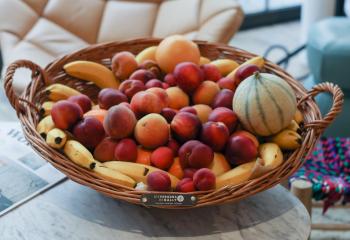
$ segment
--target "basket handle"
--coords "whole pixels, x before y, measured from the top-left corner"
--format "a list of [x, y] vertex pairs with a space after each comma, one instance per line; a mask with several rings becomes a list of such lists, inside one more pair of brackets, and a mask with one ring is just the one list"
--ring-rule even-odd
[[28, 60], [17, 60], [8, 66], [5, 77], [4, 82], [4, 84], [5, 92], [10, 103], [14, 109], [18, 112], [22, 112], [24, 109], [20, 102], [24, 102], [30, 106], [32, 108], [37, 111], [39, 111], [37, 107], [32, 103], [23, 98], [20, 97], [15, 94], [13, 87], [13, 77], [15, 73], [18, 68], [26, 68], [30, 69], [32, 73], [31, 76], [32, 80], [37, 79], [35, 78], [40, 78], [44, 80], [45, 84], [48, 83], [46, 75], [43, 69], [38, 65]]
[[315, 128], [322, 132], [328, 127], [341, 111], [342, 109], [343, 104], [344, 100], [344, 95], [342, 91], [339, 86], [333, 83], [328, 82], [324, 82], [316, 85], [312, 88], [305, 97], [304, 97], [298, 102], [298, 106], [306, 100], [306, 99], [314, 97], [320, 93], [325, 92], [331, 93], [333, 97], [333, 101], [332, 106], [329, 111], [322, 119], [316, 120], [307, 124], [305, 124], [305, 127], [308, 127]]

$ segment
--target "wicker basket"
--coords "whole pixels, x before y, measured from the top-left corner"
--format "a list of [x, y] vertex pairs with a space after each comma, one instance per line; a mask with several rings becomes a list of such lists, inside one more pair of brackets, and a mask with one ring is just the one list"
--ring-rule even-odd
[[[27, 139], [37, 153], [75, 182], [88, 186], [110, 197], [127, 201], [136, 204], [142, 204], [140, 200], [142, 195], [150, 192], [139, 191], [103, 180], [94, 173], [76, 165], [60, 152], [48, 146], [35, 129], [39, 119], [38, 109], [42, 102], [46, 100], [44, 89], [47, 84], [57, 82], [66, 84], [80, 91], [95, 100], [99, 89], [93, 84], [70, 77], [63, 70], [63, 65], [69, 62], [77, 60], [87, 60], [99, 62], [109, 67], [111, 57], [118, 51], [129, 51], [136, 54], [147, 47], [159, 44], [162, 39], [135, 39], [135, 40], [94, 45], [63, 57], [53, 62], [43, 69], [31, 61], [25, 60], [20, 60], [13, 63], [8, 67], [4, 83], [7, 96], [16, 111]], [[263, 71], [275, 74], [284, 79], [294, 90], [298, 100], [298, 107], [304, 115], [305, 126], [303, 134], [303, 142], [301, 147], [290, 154], [286, 154], [284, 163], [272, 171], [267, 173], [260, 177], [235, 186], [229, 186], [213, 191], [190, 193], [198, 198], [194, 207], [200, 207], [225, 203], [239, 200], [272, 187], [285, 179], [296, 171], [303, 163], [304, 156], [309, 153], [324, 130], [334, 119], [341, 110], [343, 102], [343, 94], [339, 87], [331, 83], [324, 83], [317, 85], [309, 92], [297, 81], [277, 65], [267, 61]], [[202, 55], [210, 59], [229, 58], [241, 63], [255, 55], [239, 49], [223, 45], [197, 41]], [[32, 80], [21, 96], [17, 97], [14, 93], [12, 85], [13, 77], [16, 69], [21, 67], [28, 68], [32, 71]], [[312, 98], [321, 92], [330, 92], [333, 96], [333, 105], [329, 113], [322, 118], [318, 107]], [[161, 208], [188, 208], [188, 207], [160, 205]]]

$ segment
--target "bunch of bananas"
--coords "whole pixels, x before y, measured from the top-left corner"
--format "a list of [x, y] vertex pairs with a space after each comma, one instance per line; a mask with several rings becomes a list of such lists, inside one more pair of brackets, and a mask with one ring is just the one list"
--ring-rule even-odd
[[267, 139], [269, 141], [277, 144], [283, 150], [294, 150], [300, 147], [302, 143], [301, 130], [300, 126], [303, 122], [303, 118], [301, 113], [298, 109], [290, 125], [278, 133], [272, 136]]

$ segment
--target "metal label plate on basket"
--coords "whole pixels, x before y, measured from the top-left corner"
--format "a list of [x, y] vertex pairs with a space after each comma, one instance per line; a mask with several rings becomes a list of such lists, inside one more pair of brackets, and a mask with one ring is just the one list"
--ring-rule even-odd
[[143, 194], [140, 199], [141, 203], [145, 205], [146, 206], [193, 206], [195, 205], [197, 201], [197, 197], [193, 195], [183, 194]]

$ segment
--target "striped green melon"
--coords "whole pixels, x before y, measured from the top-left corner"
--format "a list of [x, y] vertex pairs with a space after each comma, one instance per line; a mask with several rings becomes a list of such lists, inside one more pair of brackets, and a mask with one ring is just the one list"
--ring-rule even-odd
[[285, 81], [278, 76], [266, 73], [255, 73], [255, 74], [245, 79], [237, 88], [233, 100], [233, 108], [244, 128], [251, 132], [261, 136], [268, 136], [278, 132], [289, 125], [296, 111], [296, 98], [293, 90]]

